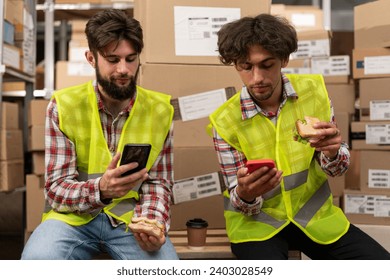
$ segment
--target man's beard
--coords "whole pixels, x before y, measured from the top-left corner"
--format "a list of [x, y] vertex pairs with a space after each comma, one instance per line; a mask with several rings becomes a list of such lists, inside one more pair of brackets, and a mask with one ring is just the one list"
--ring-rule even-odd
[[105, 94], [114, 99], [120, 101], [125, 100], [131, 98], [135, 95], [136, 89], [136, 81], [138, 76], [139, 70], [139, 66], [134, 76], [130, 76], [124, 75], [116, 78], [130, 78], [130, 83], [126, 86], [119, 86], [115, 84], [112, 78], [108, 80], [108, 79], [103, 78], [100, 72], [98, 67], [96, 67], [96, 76], [97, 82], [102, 88]]

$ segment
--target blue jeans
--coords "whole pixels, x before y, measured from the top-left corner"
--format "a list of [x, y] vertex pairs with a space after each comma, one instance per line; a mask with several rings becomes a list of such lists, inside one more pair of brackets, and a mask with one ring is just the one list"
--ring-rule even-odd
[[162, 259], [174, 260], [178, 259], [175, 249], [168, 236], [165, 243], [157, 252], [147, 252], [141, 249], [138, 244], [131, 231], [126, 229], [126, 225], [121, 225], [115, 228], [111, 224], [106, 214], [100, 213], [97, 217], [86, 225], [78, 226], [71, 226], [64, 222], [57, 220], [47, 220], [38, 226], [30, 237], [22, 253], [21, 260], [81, 260], [92, 259], [96, 256], [102, 253], [108, 253], [114, 260], [164, 260]]

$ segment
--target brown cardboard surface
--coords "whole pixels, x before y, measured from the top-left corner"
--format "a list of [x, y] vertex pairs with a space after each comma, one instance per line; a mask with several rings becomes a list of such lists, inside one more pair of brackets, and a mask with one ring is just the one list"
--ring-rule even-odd
[[13, 129], [15, 130], [0, 130], [0, 160], [6, 160], [23, 159], [24, 157], [23, 137], [23, 133], [22, 130], [18, 129]]
[[17, 103], [3, 101], [0, 104], [2, 107], [0, 111], [2, 115], [1, 116], [0, 129], [18, 129], [19, 127], [19, 107]]
[[196, 65], [174, 64], [152, 64], [148, 63], [141, 65], [140, 76], [139, 75], [140, 80], [139, 84], [143, 87], [168, 94], [175, 98], [213, 90], [221, 88], [234, 87], [237, 91], [241, 90], [242, 82], [237, 72], [233, 66], [213, 65]]
[[28, 144], [28, 151], [44, 151], [45, 149], [45, 126], [43, 125], [36, 125], [29, 127]]
[[49, 100], [43, 99], [34, 99], [29, 102], [28, 107], [28, 126], [37, 125], [45, 125], [45, 121], [46, 109], [49, 103]]
[[[388, 124], [390, 123], [389, 121], [367, 121], [352, 121], [351, 124], [351, 145], [354, 150], [390, 150], [390, 145], [372, 144], [370, 144], [366, 143], [366, 125], [369, 124], [375, 125]], [[355, 138], [358, 137], [359, 135], [359, 138]]]
[[224, 209], [223, 198], [223, 194], [185, 202], [171, 206], [171, 225], [170, 230], [186, 230], [186, 222], [191, 219], [197, 218], [201, 218], [207, 221], [209, 229], [221, 229], [225, 228]]
[[352, 64], [353, 79], [368, 78], [390, 77], [390, 73], [371, 73], [373, 72], [367, 73], [365, 67], [365, 59], [374, 59], [375, 57], [379, 57], [383, 56], [388, 57], [390, 56], [390, 48], [355, 48], [353, 51], [353, 66]]
[[370, 79], [359, 79], [359, 102], [360, 106], [359, 110], [360, 114], [360, 121], [370, 121], [370, 101], [379, 100], [390, 100], [390, 96], [388, 91], [390, 87], [390, 78], [374, 78]]
[[220, 63], [216, 52], [215, 56], [211, 56], [176, 55], [175, 48], [175, 40], [174, 7], [180, 6], [199, 7], [226, 8], [239, 8], [241, 17], [252, 15], [256, 15], [260, 13], [270, 13], [270, 0], [243, 0], [239, 1], [233, 0], [167, 0], [163, 1], [141, 0], [134, 0], [134, 17], [140, 21], [144, 31], [144, 36], [145, 48], [141, 58], [142, 63], [174, 63], [197, 64], [210, 64], [219, 65]]
[[390, 39], [388, 35], [390, 31], [390, 18], [387, 12], [390, 8], [390, 2], [386, 1], [372, 1], [372, 2], [354, 6], [354, 25], [355, 41], [354, 39], [355, 48], [365, 48], [386, 47], [390, 47]]
[[335, 113], [341, 113], [345, 112], [351, 114], [355, 114], [355, 102], [356, 96], [354, 83], [344, 84], [336, 84], [326, 83], [326, 87], [333, 106]]
[[[390, 160], [389, 162], [390, 155], [390, 151], [369, 151], [361, 150], [361, 158], [363, 159], [360, 164], [360, 190], [365, 191], [387, 191], [390, 195], [390, 187], [377, 187], [374, 185], [370, 184], [369, 179], [369, 172], [377, 171], [377, 174], [381, 169], [385, 172], [390, 172]], [[376, 177], [377, 180], [375, 180], [376, 184], [381, 184], [386, 177], [387, 176], [381, 176], [381, 180], [377, 181], [380, 178]], [[383, 183], [387, 183], [386, 181]]]
[[26, 230], [31, 232], [40, 224], [45, 204], [44, 193], [44, 176], [38, 176], [34, 174], [27, 174], [26, 177]]
[[22, 159], [17, 159], [19, 160], [14, 160], [0, 161], [0, 191], [11, 191], [17, 188], [20, 188], [24, 186], [24, 160]]

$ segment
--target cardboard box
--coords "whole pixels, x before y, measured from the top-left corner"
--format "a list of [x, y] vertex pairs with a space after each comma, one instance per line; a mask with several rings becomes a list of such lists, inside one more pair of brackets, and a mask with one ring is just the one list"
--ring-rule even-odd
[[340, 175], [342, 176], [338, 176], [334, 177], [328, 176], [328, 182], [333, 196], [336, 197], [342, 196], [346, 187], [345, 182], [345, 175]]
[[37, 226], [41, 223], [42, 215], [44, 208], [45, 204], [44, 191], [44, 176], [40, 176], [33, 174], [27, 174], [26, 177], [26, 230], [30, 232], [34, 231]]
[[335, 120], [339, 129], [340, 129], [341, 136], [343, 141], [349, 145], [350, 145], [350, 138], [349, 136], [350, 132], [351, 114], [347, 112], [335, 112]]
[[45, 149], [45, 126], [43, 125], [36, 125], [29, 127], [28, 147], [28, 151], [32, 152], [37, 151], [44, 151]]
[[353, 67], [352, 65], [353, 77], [354, 79], [367, 78], [371, 78], [390, 77], [390, 48], [355, 48], [353, 51]]
[[373, 1], [372, 2], [354, 6], [354, 40], [355, 48], [365, 48], [388, 47], [390, 46], [390, 39], [388, 35], [390, 31], [390, 18], [387, 12], [390, 8], [390, 1]]
[[390, 163], [389, 159], [390, 155], [390, 151], [365, 151], [361, 151], [361, 156], [364, 160], [361, 161], [360, 166], [360, 189], [363, 191], [381, 190], [390, 192]]
[[[143, 0], [134, 0], [134, 17], [140, 21], [144, 31], [144, 39], [145, 47], [141, 57], [142, 63], [173, 63], [196, 64], [209, 64], [220, 65], [217, 49], [217, 37], [216, 33], [222, 25], [245, 16], [262, 13], [270, 13], [270, 0], [243, 0], [239, 1], [233, 0], [167, 0], [163, 1]], [[163, 38], [164, 43], [162, 44], [161, 38]]]
[[23, 159], [24, 157], [23, 137], [23, 133], [22, 130], [16, 129], [12, 130], [0, 130], [0, 160], [6, 160]]
[[390, 192], [381, 192], [367, 191], [345, 190], [343, 198], [343, 209], [347, 217], [351, 223], [375, 225], [390, 225]]
[[350, 73], [350, 57], [346, 55], [338, 55], [340, 56], [317, 57], [311, 57], [311, 72], [314, 74], [321, 74], [325, 77], [332, 76], [338, 76], [336, 77], [344, 76], [346, 82], [348, 82], [349, 77]]
[[282, 72], [286, 74], [310, 74], [311, 72], [311, 60], [308, 58], [303, 58], [301, 59], [290, 59], [287, 66], [284, 68], [282, 68]]
[[220, 171], [220, 168], [216, 152], [213, 147], [174, 147], [174, 176], [175, 180], [179, 180], [197, 176], [201, 175]]
[[323, 11], [317, 7], [310, 5], [293, 5], [275, 4], [271, 4], [271, 14], [276, 15], [280, 15], [286, 17], [294, 26], [298, 32], [302, 31], [311, 30], [320, 30], [324, 29]]
[[201, 218], [207, 221], [209, 229], [225, 229], [224, 206], [223, 195], [221, 194], [198, 199], [185, 202], [177, 204], [171, 206], [171, 223], [170, 230], [186, 230], [186, 222], [191, 219], [197, 218]]
[[[388, 93], [388, 89], [390, 88], [390, 78], [375, 78], [371, 79], [359, 79], [359, 109], [360, 121], [377, 121], [386, 120], [390, 121], [390, 97]], [[373, 111], [373, 114], [369, 113]]]
[[354, 83], [336, 84], [326, 83], [326, 87], [333, 106], [335, 113], [344, 113], [355, 114], [355, 108], [356, 94], [355, 87]]
[[43, 151], [34, 151], [36, 152], [32, 152], [32, 161], [33, 173], [36, 175], [44, 175], [45, 173], [45, 152]]
[[0, 129], [8, 129], [6, 130], [15, 129], [19, 129], [19, 107], [17, 103], [3, 101], [3, 102], [0, 103], [1, 108], [0, 113], [1, 111], [1, 116]]
[[291, 59], [299, 59], [317, 57], [326, 57], [330, 56], [330, 41], [331, 35], [329, 31], [325, 30], [310, 30], [306, 31], [298, 32], [297, 37], [298, 35], [298, 47], [297, 51], [291, 54]]
[[24, 160], [22, 159], [16, 159], [18, 160], [14, 160], [0, 161], [0, 191], [11, 191], [17, 188], [23, 187], [24, 185]]
[[61, 89], [67, 87], [78, 85], [89, 81], [95, 79], [95, 71], [89, 63], [85, 62], [76, 62], [60, 61], [56, 61], [55, 84], [55, 89]]
[[141, 65], [139, 77], [139, 82], [140, 86], [153, 90], [159, 91], [170, 95], [175, 98], [213, 90], [222, 88], [233, 87], [238, 91], [241, 90], [243, 84], [237, 72], [233, 66], [197, 65], [173, 64], [148, 64], [150, 63]]
[[351, 140], [352, 148], [356, 150], [390, 150], [390, 122], [381, 122], [351, 122]]
[[38, 125], [43, 126], [45, 125], [45, 122], [46, 110], [49, 103], [49, 100], [43, 99], [33, 99], [29, 102], [28, 107], [28, 126]]
[[361, 151], [352, 149], [351, 151], [350, 149], [350, 164], [348, 170], [346, 174], [346, 181], [345, 179], [346, 185], [346, 189], [355, 190], [360, 190], [360, 157]]

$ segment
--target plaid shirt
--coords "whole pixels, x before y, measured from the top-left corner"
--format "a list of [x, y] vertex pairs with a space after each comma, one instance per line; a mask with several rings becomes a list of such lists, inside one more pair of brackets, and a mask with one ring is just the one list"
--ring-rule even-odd
[[[64, 212], [89, 213], [107, 205], [100, 199], [99, 182], [101, 177], [94, 179], [90, 179], [84, 182], [76, 180], [78, 176], [77, 165], [76, 152], [74, 144], [63, 134], [59, 127], [58, 111], [55, 99], [52, 99], [48, 105], [46, 117], [45, 148], [46, 174], [45, 193], [46, 199], [49, 204], [55, 211]], [[140, 200], [137, 204], [134, 213], [135, 216], [144, 216], [152, 219], [156, 219], [165, 224], [167, 230], [169, 229], [170, 221], [169, 209], [171, 201], [171, 191], [173, 184], [173, 170], [172, 166], [173, 162], [172, 144], [173, 124], [165, 141], [164, 146], [155, 163], [149, 171], [149, 179], [143, 183], [139, 191], [140, 195]], [[95, 84], [95, 90], [98, 102], [98, 108], [104, 136], [107, 142], [108, 147], [112, 155], [116, 153], [123, 126], [129, 115], [134, 103], [135, 96], [128, 105], [115, 119], [105, 107]], [[117, 225], [115, 220], [111, 219], [113, 226]]]
[[[255, 201], [251, 203], [248, 203], [240, 199], [236, 192], [237, 180], [236, 174], [239, 169], [245, 166], [246, 158], [244, 154], [236, 150], [223, 140], [214, 128], [213, 133], [214, 137], [213, 138], [215, 149], [216, 149], [223, 176], [224, 174], [225, 183], [229, 190], [231, 197], [232, 206], [239, 210], [244, 214], [249, 215], [254, 215], [260, 213], [263, 199], [261, 197], [257, 197]], [[288, 79], [285, 75], [282, 75], [283, 89], [283, 99], [276, 113], [272, 112], [267, 112], [261, 109], [251, 98], [245, 86], [242, 89], [240, 98], [242, 117], [243, 120], [251, 118], [258, 114], [262, 114], [267, 117], [276, 124], [277, 118], [280, 112], [288, 99], [299, 98]], [[325, 173], [331, 176], [337, 176], [341, 175], [347, 171], [349, 164], [349, 152], [347, 143], [342, 143], [338, 153], [337, 158], [331, 161], [326, 158], [323, 153], [316, 152], [315, 157]], [[331, 103], [331, 122], [335, 123], [333, 107]]]

